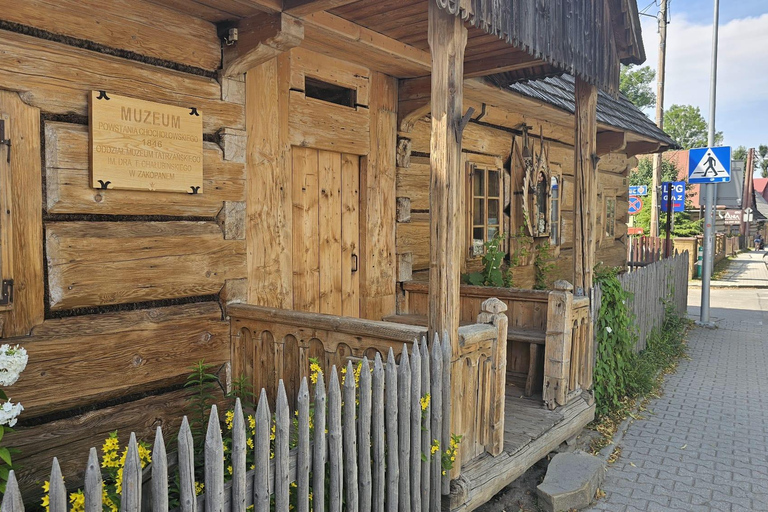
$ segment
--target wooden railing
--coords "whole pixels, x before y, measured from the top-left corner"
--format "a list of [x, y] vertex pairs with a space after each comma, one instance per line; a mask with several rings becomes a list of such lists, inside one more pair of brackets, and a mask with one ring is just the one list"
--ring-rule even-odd
[[297, 395], [301, 379], [310, 374], [310, 358], [316, 359], [324, 372], [329, 372], [334, 365], [340, 368], [344, 368], [350, 357], [359, 359], [366, 355], [372, 361], [376, 355], [385, 356], [390, 348], [400, 357], [404, 344], [420, 340], [427, 334], [426, 328], [396, 323], [278, 309], [252, 305], [234, 304], [228, 306], [227, 312], [231, 320], [232, 373], [234, 377], [244, 376], [256, 390], [264, 388], [272, 404], [276, 396], [277, 384], [282, 379], [291, 401]]
[[506, 338], [508, 320], [505, 314], [506, 304], [492, 297], [481, 304], [481, 311], [477, 317], [477, 324], [459, 327], [459, 343], [454, 348], [451, 360], [451, 434], [462, 435], [461, 449], [457, 457], [456, 470], [450, 475], [456, 479], [461, 465], [487, 452], [496, 456], [503, 450], [507, 345]]
[[594, 337], [590, 301], [589, 297], [574, 297], [572, 293], [572, 285], [564, 281], [557, 281], [554, 289], [549, 295], [547, 336], [545, 347], [544, 383], [543, 399], [550, 409], [567, 404], [571, 398], [580, 395], [582, 390], [591, 390], [594, 365]]

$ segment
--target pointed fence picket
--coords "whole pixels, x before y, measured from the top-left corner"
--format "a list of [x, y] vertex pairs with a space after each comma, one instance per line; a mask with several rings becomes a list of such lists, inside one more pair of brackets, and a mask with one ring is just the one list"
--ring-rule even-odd
[[[190, 425], [185, 417], [178, 432], [178, 465], [170, 469], [162, 430], [158, 427], [152, 452], [151, 480], [144, 483], [147, 494], [142, 503], [142, 471], [137, 439], [131, 433], [123, 475], [120, 512], [146, 511], [169, 512], [168, 481], [179, 480], [179, 512], [244, 512], [253, 504], [254, 512], [327, 510], [332, 511], [440, 511], [444, 485], [441, 451], [449, 447], [449, 372], [445, 371], [450, 355], [450, 340], [435, 338], [430, 348], [425, 339], [403, 347], [398, 365], [390, 348], [385, 363], [377, 352], [372, 367], [368, 359], [348, 361], [343, 383], [334, 365], [326, 379], [319, 375], [311, 399], [308, 381], [304, 378], [295, 401], [298, 410], [290, 411], [284, 384], [280, 380], [273, 418], [266, 394], [262, 389], [253, 419], [256, 434], [249, 440], [249, 430], [239, 398], [233, 411], [231, 453], [225, 453], [218, 407], [211, 407], [204, 446], [204, 495], [195, 497], [194, 450]], [[96, 448], [92, 448], [88, 456], [84, 490], [86, 512], [101, 512], [103, 483]], [[49, 498], [51, 512], [67, 512], [67, 492], [57, 458], [52, 461]], [[10, 472], [1, 512], [23, 512], [24, 508], [14, 471]], [[253, 446], [253, 470], [247, 467], [247, 446]], [[231, 480], [225, 483], [225, 468], [231, 467]]]

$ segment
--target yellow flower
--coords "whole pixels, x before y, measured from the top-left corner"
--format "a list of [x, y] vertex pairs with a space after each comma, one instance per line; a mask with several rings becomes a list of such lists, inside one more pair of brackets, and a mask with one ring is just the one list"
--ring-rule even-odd
[[422, 411], [426, 411], [430, 403], [430, 398], [431, 398], [429, 393], [426, 393], [420, 400], [421, 407]]
[[254, 430], [256, 425], [255, 418], [253, 415], [248, 415], [248, 423], [251, 430]]
[[47, 512], [49, 511], [49, 496], [47, 493], [42, 497], [41, 504], [42, 506], [46, 511]]
[[203, 493], [204, 491], [205, 486], [204, 483], [196, 482], [195, 483], [195, 491], [196, 495], [199, 495]]
[[71, 512], [84, 512], [85, 508], [85, 498], [82, 490], [77, 490], [79, 491], [70, 494], [69, 499], [71, 506]]
[[316, 384], [319, 375], [322, 375], [322, 369], [318, 363], [312, 362], [310, 365], [310, 379], [312, 383], [312, 384]]
[[233, 473], [233, 468], [230, 464], [227, 469], [228, 469], [229, 476], [230, 475], [234, 474]]
[[232, 430], [233, 426], [234, 413], [232, 410], [228, 410], [225, 414], [225, 418], [226, 426], [228, 430]]
[[47, 494], [48, 492], [49, 494], [50, 485], [49, 481], [45, 481], [42, 487], [44, 492]]
[[255, 464], [251, 464], [250, 466], [250, 470], [255, 470]]
[[249, 437], [246, 441], [247, 447], [253, 449], [254, 447], [254, 439]]
[[291, 488], [297, 488], [297, 483], [295, 482], [291, 482], [290, 485]]
[[432, 444], [431, 447], [431, 454], [433, 455], [438, 452], [440, 448], [440, 444], [438, 440], [436, 439], [434, 439]]

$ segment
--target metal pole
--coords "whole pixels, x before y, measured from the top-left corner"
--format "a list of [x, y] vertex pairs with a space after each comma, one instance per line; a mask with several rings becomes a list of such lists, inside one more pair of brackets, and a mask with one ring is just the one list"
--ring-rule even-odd
[[[663, 130], [664, 98], [665, 76], [666, 48], [667, 32], [667, 0], [661, 0], [661, 4], [658, 19], [659, 41], [659, 54], [657, 74], [656, 122], [657, 126]], [[661, 180], [662, 160], [662, 153], [656, 153], [653, 158], [652, 197], [650, 228], [650, 237], [659, 237], [659, 214], [660, 210], [659, 205], [659, 188]]]
[[[705, 200], [704, 245], [703, 249], [701, 306], [700, 324], [710, 326], [710, 284], [712, 272], [714, 247], [715, 201], [716, 184], [703, 184], [701, 186], [704, 190]], [[719, 0], [714, 0], [714, 11], [710, 92], [710, 111], [708, 141], [710, 147], [714, 146], [715, 142], [716, 92], [718, 36], [719, 14]]]

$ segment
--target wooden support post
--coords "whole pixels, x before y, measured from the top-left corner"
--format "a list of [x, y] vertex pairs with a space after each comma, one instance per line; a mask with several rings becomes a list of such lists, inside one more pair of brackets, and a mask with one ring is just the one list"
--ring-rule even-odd
[[461, 165], [461, 126], [463, 95], [463, 69], [464, 51], [467, 39], [467, 31], [461, 19], [438, 7], [437, 2], [431, 1], [429, 5], [429, 26], [428, 35], [432, 64], [431, 88], [432, 126], [430, 152], [431, 175], [430, 180], [430, 261], [429, 284], [429, 327], [431, 333], [448, 333], [455, 353], [458, 345], [458, 331], [460, 311], [460, 277], [464, 219], [462, 210], [463, 176]]
[[578, 212], [574, 234], [574, 296], [588, 295], [592, 285], [596, 246], [597, 188], [597, 157], [596, 153], [597, 125], [596, 116], [597, 88], [577, 78], [575, 98], [575, 134], [574, 154], [575, 169], [575, 206], [574, 211]]

